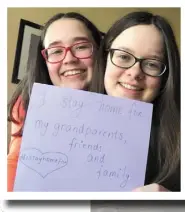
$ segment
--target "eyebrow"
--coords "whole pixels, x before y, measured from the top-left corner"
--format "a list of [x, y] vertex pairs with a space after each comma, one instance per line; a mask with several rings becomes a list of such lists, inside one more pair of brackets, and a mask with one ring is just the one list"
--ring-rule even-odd
[[[88, 37], [80, 36], [78, 37], [74, 37], [72, 40], [72, 42], [83, 41], [88, 41], [89, 42], [90, 41]], [[57, 40], [55, 41], [50, 43], [48, 47], [59, 45], [63, 45], [63, 42], [61, 40]]]
[[[160, 52], [155, 52], [154, 54], [150, 54], [146, 57], [144, 58], [148, 58], [162, 60], [163, 58], [163, 51], [158, 51]], [[134, 51], [126, 47], [121, 46], [116, 48], [117, 49], [121, 49], [119, 50], [127, 51], [129, 53], [133, 54], [135, 57]]]

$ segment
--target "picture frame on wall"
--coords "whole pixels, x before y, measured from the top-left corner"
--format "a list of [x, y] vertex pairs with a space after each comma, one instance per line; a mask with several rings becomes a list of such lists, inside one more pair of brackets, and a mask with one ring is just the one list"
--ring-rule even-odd
[[37, 47], [39, 43], [41, 32], [41, 28], [42, 26], [40, 25], [24, 19], [20, 19], [20, 24], [19, 28], [17, 44], [16, 48], [14, 64], [13, 69], [12, 79], [12, 83], [18, 84], [23, 78], [27, 70], [27, 66], [29, 62], [29, 60], [31, 60], [34, 55], [37, 55]]

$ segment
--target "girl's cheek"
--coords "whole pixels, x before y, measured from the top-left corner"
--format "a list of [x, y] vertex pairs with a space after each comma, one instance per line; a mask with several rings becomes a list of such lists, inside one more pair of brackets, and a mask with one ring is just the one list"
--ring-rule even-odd
[[148, 87], [156, 89], [156, 88], [159, 89], [160, 89], [161, 85], [161, 78], [149, 78], [147, 81], [147, 83]]
[[60, 69], [60, 64], [59, 63], [57, 64], [49, 64], [48, 62], [47, 67], [49, 72], [51, 73], [55, 73], [59, 71]]
[[88, 58], [90, 59], [83, 59], [83, 61], [81, 62], [83, 62], [85, 66], [90, 67], [88, 66], [93, 66], [94, 59], [92, 58]]

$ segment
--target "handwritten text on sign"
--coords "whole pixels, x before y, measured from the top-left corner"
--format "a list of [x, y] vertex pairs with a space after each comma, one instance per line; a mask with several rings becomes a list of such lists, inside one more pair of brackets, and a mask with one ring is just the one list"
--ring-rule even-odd
[[83, 91], [46, 85], [35, 83], [33, 88], [25, 124], [16, 178], [15, 182], [14, 191], [129, 191], [144, 184], [146, 166], [149, 142], [152, 112], [152, 105], [147, 103], [126, 99], [117, 98], [105, 95]]

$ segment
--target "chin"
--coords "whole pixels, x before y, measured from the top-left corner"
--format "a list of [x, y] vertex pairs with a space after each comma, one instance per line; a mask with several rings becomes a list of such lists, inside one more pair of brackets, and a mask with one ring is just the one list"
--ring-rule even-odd
[[80, 90], [86, 90], [87, 86], [88, 85], [80, 84], [71, 84], [69, 85], [65, 85], [64, 87], [75, 89]]

